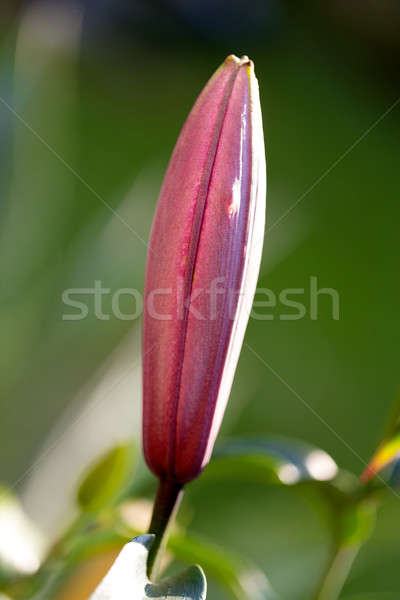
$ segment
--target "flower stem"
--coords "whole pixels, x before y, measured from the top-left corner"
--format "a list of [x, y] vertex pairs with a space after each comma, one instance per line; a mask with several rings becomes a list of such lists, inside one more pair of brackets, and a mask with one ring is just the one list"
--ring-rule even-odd
[[323, 577], [315, 597], [318, 600], [337, 600], [342, 590], [351, 569], [353, 563], [359, 550], [359, 545], [338, 546], [333, 553]]
[[173, 481], [165, 479], [166, 480], [160, 480], [154, 504], [152, 517], [149, 529], [149, 533], [155, 534], [155, 538], [150, 548], [147, 566], [148, 575], [149, 579], [153, 579], [157, 576], [159, 569], [162, 555], [167, 541], [169, 529], [179, 507], [183, 494], [183, 485]]

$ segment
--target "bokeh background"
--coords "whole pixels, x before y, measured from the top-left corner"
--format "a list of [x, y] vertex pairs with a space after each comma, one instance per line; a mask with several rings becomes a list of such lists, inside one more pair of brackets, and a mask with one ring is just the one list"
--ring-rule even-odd
[[[305, 288], [306, 315], [302, 320], [280, 321], [278, 307], [272, 320], [250, 321], [221, 436], [280, 434], [302, 439], [327, 451], [341, 467], [359, 474], [379, 441], [399, 385], [399, 193], [400, 55], [400, 5], [394, 0], [309, 0], [299, 3], [282, 0], [216, 1], [175, 0], [3, 2], [0, 9], [0, 282], [0, 480], [18, 495], [26, 512], [45, 537], [54, 539], [73, 513], [75, 488], [81, 473], [96, 455], [121, 440], [140, 439], [140, 320], [120, 320], [111, 313], [111, 293], [124, 287], [142, 290], [147, 240], [163, 174], [180, 127], [202, 86], [228, 53], [247, 54], [254, 60], [260, 86], [268, 164], [268, 224], [259, 285], [279, 292], [285, 288]], [[308, 496], [299, 491], [253, 483], [193, 483], [185, 499], [189, 531], [246, 556], [262, 569], [283, 599], [306, 600], [328, 554], [330, 532]], [[357, 558], [344, 592], [350, 597], [368, 591], [374, 599], [400, 596], [398, 569], [400, 554], [400, 498], [388, 493], [379, 513], [376, 530]], [[96, 280], [111, 291], [103, 300], [104, 319], [95, 319], [92, 295], [86, 296], [90, 312], [85, 320], [63, 320], [65, 288], [92, 288]], [[330, 298], [320, 296], [318, 319], [309, 318], [310, 277], [318, 277], [318, 286], [337, 289], [340, 299], [340, 319], [333, 319]], [[220, 600], [229, 597], [210, 577], [209, 598]], [[121, 311], [128, 314], [134, 310], [132, 296], [121, 296]]]

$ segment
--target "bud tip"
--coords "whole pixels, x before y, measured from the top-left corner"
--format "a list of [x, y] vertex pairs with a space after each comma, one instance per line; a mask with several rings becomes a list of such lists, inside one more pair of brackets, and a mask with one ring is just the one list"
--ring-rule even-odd
[[230, 54], [225, 60], [224, 62], [228, 64], [230, 63], [234, 63], [238, 65], [239, 67], [243, 66], [247, 67], [251, 67], [253, 66], [253, 62], [251, 61], [247, 55], [244, 55], [240, 58], [233, 54]]

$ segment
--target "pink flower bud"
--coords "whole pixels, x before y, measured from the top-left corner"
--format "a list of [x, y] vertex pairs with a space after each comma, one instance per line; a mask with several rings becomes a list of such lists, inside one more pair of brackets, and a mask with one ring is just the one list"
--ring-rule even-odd
[[258, 88], [252, 62], [246, 57], [229, 56], [205, 86], [190, 113], [178, 139], [162, 187], [151, 235], [146, 274], [143, 343], [143, 436], [145, 458], [150, 468], [158, 477], [182, 484], [196, 477], [209, 460], [227, 402], [253, 299], [260, 265], [264, 232], [266, 183], [264, 143]]

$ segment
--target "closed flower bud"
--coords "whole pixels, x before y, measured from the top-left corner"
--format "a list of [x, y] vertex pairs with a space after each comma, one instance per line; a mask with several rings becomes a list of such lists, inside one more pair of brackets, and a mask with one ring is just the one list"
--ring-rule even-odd
[[257, 281], [264, 233], [266, 181], [264, 145], [258, 87], [251, 60], [229, 56], [204, 88], [189, 115], [178, 139], [163, 183], [151, 235], [146, 273], [143, 342], [143, 439], [145, 457], [149, 467], [159, 478], [181, 485], [196, 477], [209, 460], [227, 402], [249, 315]]

